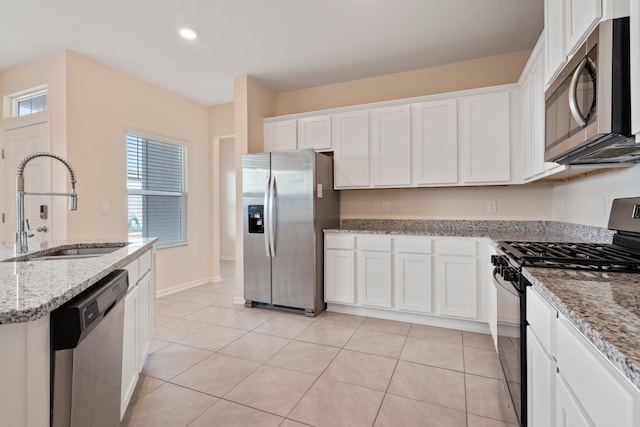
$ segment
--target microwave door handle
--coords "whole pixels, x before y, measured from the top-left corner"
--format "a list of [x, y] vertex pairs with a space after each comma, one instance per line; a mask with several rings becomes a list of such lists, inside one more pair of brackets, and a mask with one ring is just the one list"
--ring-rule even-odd
[[271, 257], [269, 241], [269, 231], [268, 222], [270, 218], [270, 215], [268, 210], [270, 197], [270, 186], [271, 176], [267, 177], [264, 194], [263, 216], [264, 238], [265, 250], [267, 259]]
[[589, 57], [585, 57], [580, 63], [573, 74], [569, 89], [569, 103], [570, 111], [572, 115], [575, 120], [581, 127], [585, 127], [587, 124], [587, 122], [580, 110], [577, 103], [577, 87], [580, 76], [587, 65]]

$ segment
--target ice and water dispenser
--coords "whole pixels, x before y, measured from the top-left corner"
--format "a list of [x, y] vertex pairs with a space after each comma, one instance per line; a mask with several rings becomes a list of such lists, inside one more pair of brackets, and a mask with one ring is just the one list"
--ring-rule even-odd
[[248, 233], [255, 233], [264, 234], [264, 205], [248, 205]]

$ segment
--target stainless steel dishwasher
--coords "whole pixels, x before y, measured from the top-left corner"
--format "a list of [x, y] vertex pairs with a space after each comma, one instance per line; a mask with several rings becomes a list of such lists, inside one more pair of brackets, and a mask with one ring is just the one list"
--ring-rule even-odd
[[120, 420], [120, 414], [124, 309], [123, 298], [126, 294], [128, 286], [127, 270], [116, 270], [85, 291], [51, 313], [51, 427], [118, 427]]

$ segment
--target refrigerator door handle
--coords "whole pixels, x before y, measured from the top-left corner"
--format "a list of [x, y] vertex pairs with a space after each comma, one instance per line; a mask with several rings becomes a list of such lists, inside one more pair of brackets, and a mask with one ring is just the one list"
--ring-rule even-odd
[[[270, 187], [271, 176], [268, 176], [266, 182], [265, 186], [264, 199], [264, 208], [265, 218], [262, 220], [266, 222], [270, 216], [269, 211], [269, 203], [270, 199], [269, 195]], [[269, 258], [271, 257], [269, 241], [269, 227], [265, 224], [264, 240], [266, 257]]]
[[269, 236], [269, 242], [271, 258], [276, 256], [275, 249], [275, 200], [276, 186], [275, 188], [276, 181], [275, 176], [270, 177], [269, 200], [269, 214], [268, 218]]

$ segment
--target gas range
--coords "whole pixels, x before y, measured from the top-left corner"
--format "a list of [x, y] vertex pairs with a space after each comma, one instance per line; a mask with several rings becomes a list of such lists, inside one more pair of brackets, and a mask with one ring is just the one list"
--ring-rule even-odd
[[[496, 250], [497, 254], [491, 257], [496, 292], [505, 292], [518, 302], [518, 309], [516, 328], [509, 334], [497, 328], [498, 354], [508, 389], [519, 423], [523, 427], [527, 427], [527, 352], [526, 289], [530, 282], [521, 274], [522, 268], [533, 267], [595, 271], [610, 273], [640, 273], [640, 198], [626, 198], [613, 201], [608, 227], [615, 232], [611, 243], [558, 242], [542, 241], [499, 241]], [[501, 312], [500, 303], [509, 299], [497, 297], [497, 311]], [[509, 343], [517, 348], [517, 352], [507, 351]]]
[[497, 243], [502, 253], [510, 258], [516, 266], [525, 267], [534, 267], [600, 271], [633, 273], [640, 272], [640, 251], [615, 244], [594, 243], [548, 242], [502, 241]]

